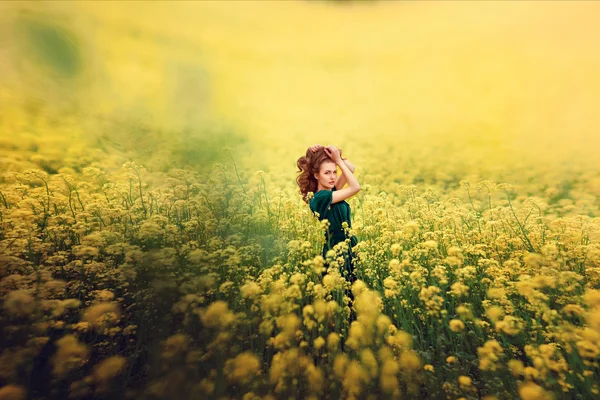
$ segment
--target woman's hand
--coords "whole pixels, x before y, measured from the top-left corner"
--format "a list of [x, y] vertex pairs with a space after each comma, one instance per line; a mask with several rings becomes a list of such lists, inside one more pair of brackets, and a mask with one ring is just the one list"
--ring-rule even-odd
[[[325, 146], [321, 145], [322, 144], [316, 144], [308, 148], [314, 153], [319, 149]], [[341, 156], [342, 150], [341, 148], [340, 148], [338, 148]]]
[[338, 163], [342, 162], [341, 156], [340, 154], [340, 150], [334, 146], [328, 146], [324, 148], [325, 153], [336, 163]]

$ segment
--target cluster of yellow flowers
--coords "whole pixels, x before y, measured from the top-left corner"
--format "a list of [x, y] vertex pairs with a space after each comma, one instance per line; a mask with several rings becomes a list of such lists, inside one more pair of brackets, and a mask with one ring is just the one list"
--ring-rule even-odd
[[[10, 339], [11, 346], [0, 353], [0, 377], [9, 382], [5, 393], [28, 393], [15, 370], [32, 362], [51, 343], [51, 377], [67, 382], [73, 398], [115, 391], [140, 354], [139, 339], [161, 333], [160, 375], [129, 394], [147, 393], [155, 396], [273, 398], [296, 396], [311, 398], [409, 397], [424, 394], [462, 398], [542, 398], [556, 391], [596, 396], [600, 334], [600, 244], [600, 224], [597, 218], [567, 215], [544, 197], [522, 198], [508, 185], [497, 186], [506, 197], [493, 198], [491, 181], [479, 182], [480, 196], [469, 191], [472, 186], [465, 180], [460, 188], [440, 192], [411, 185], [376, 194], [376, 185], [349, 200], [354, 217], [352, 232], [360, 238], [353, 261], [358, 279], [351, 287], [340, 271], [348, 245], [343, 241], [322, 258], [323, 228], [307, 208], [283, 194], [267, 197], [263, 185], [269, 174], [255, 175], [261, 189], [236, 185], [223, 165], [216, 165], [206, 180], [185, 170], [153, 175], [136, 163], [127, 163], [121, 175], [111, 176], [98, 168], [85, 171], [89, 181], [32, 170], [8, 176], [2, 187], [2, 258], [0, 289], [9, 337], [33, 337], [29, 341]], [[49, 339], [54, 332], [63, 332], [59, 339]]]
[[[78, 2], [76, 7], [48, 2], [3, 6], [3, 33], [17, 27], [26, 33], [59, 11], [66, 22], [94, 20], [94, 38], [85, 36], [74, 23], [75, 36], [105, 56], [98, 82], [87, 82], [87, 71], [53, 94], [45, 84], [30, 91], [27, 82], [40, 83], [16, 70], [39, 72], [21, 56], [17, 67], [0, 62], [0, 105], [0, 385], [0, 399], [70, 398], [185, 399], [373, 398], [532, 399], [599, 397], [600, 311], [600, 186], [593, 123], [577, 124], [593, 113], [598, 80], [580, 79], [546, 87], [547, 79], [532, 79], [516, 103], [510, 82], [515, 72], [533, 75], [559, 48], [573, 66], [586, 61], [592, 69], [593, 17], [573, 19], [583, 25], [554, 43], [577, 42], [578, 46], [538, 46], [526, 63], [517, 63], [522, 46], [500, 54], [508, 63], [474, 63], [470, 55], [446, 69], [460, 79], [431, 80], [430, 68], [417, 68], [404, 57], [416, 48], [437, 47], [442, 58], [456, 50], [445, 41], [410, 40], [398, 57], [356, 27], [392, 32], [417, 26], [420, 14], [446, 24], [448, 14], [385, 2], [374, 7], [329, 7], [290, 1], [288, 5], [252, 4], [256, 12], [233, 11], [227, 4], [197, 2], [200, 29], [184, 29], [187, 19], [179, 7], [145, 7], [130, 24], [115, 23], [115, 8], [99, 2]], [[353, 223], [342, 227], [359, 238], [353, 262], [358, 280], [351, 286], [340, 271], [346, 242], [322, 256], [324, 221], [318, 222], [298, 196], [290, 161], [305, 150], [307, 137], [329, 131], [352, 156], [362, 190], [350, 199]], [[289, 30], [289, 15], [325, 30], [292, 29], [292, 36], [271, 34], [278, 29]], [[439, 96], [398, 98], [398, 87], [418, 90], [434, 86]], [[249, 134], [239, 154], [219, 144], [244, 139], [236, 133], [238, 126]], [[212, 83], [203, 113], [196, 112], [204, 90], [198, 71]], [[536, 44], [530, 25], [514, 34], [526, 45]], [[567, 8], [545, 9], [534, 22], [541, 25]], [[361, 102], [363, 112], [357, 113], [350, 92], [382, 100]], [[271, 54], [289, 50], [299, 62], [279, 62]], [[566, 109], [561, 95], [575, 88], [581, 94]], [[560, 108], [565, 112], [544, 122], [536, 112]], [[532, 106], [541, 87], [551, 100], [538, 109]], [[508, 89], [496, 90], [484, 80], [492, 76]], [[446, 82], [475, 83], [460, 92]], [[256, 14], [269, 15], [270, 24], [254, 23]], [[482, 26], [462, 26], [458, 39]], [[331, 33], [348, 41], [314, 40]], [[321, 102], [314, 102], [315, 86], [324, 88]], [[11, 46], [3, 56], [20, 55], [20, 46]], [[569, 5], [569, 13], [585, 14], [581, 5]], [[468, 75], [473, 64], [481, 66], [475, 79]], [[167, 8], [182, 15], [166, 19]], [[419, 57], [426, 67], [435, 59]], [[236, 126], [225, 126], [232, 115]], [[136, 5], [122, 6], [137, 13]]]

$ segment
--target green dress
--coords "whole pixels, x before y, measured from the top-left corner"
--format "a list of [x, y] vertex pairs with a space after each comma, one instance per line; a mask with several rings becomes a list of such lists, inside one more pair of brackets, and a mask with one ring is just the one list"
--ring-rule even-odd
[[[325, 232], [325, 242], [322, 254], [324, 259], [328, 250], [332, 249], [334, 245], [345, 240], [347, 236], [342, 227], [342, 222], [346, 222], [351, 229], [351, 210], [349, 205], [345, 200], [332, 204], [332, 193], [336, 190], [335, 185], [332, 190], [320, 190], [315, 193], [309, 204], [311, 211], [319, 213], [319, 220], [327, 219], [331, 223], [327, 232]], [[355, 281], [354, 267], [352, 259], [352, 249], [358, 242], [356, 236], [350, 236], [350, 251], [343, 255], [346, 261], [344, 271], [341, 272], [351, 283]]]

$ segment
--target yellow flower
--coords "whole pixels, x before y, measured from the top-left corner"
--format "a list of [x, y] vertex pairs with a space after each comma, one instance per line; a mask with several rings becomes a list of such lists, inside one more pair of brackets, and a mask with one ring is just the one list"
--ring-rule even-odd
[[491, 321], [495, 322], [502, 316], [504, 312], [501, 307], [497, 306], [492, 306], [486, 310], [486, 314]]
[[411, 349], [413, 344], [413, 339], [410, 334], [406, 332], [401, 330], [397, 330], [395, 334], [388, 336], [387, 341], [391, 347], [395, 347], [401, 349]]
[[0, 388], [0, 400], [24, 400], [27, 393], [25, 389], [20, 386], [10, 384]]
[[596, 331], [600, 332], [600, 307], [596, 307], [595, 309], [591, 310], [588, 314], [586, 318], [586, 321], [589, 327], [596, 330]]
[[212, 328], [224, 328], [230, 325], [235, 321], [235, 317], [233, 313], [229, 310], [227, 303], [221, 300], [217, 300], [208, 307], [204, 309], [200, 309], [198, 312], [201, 320], [203, 324], [207, 327]]
[[516, 335], [520, 333], [524, 327], [524, 322], [520, 319], [513, 316], [505, 316], [502, 321], [497, 321], [495, 327], [496, 331], [501, 331], [507, 334], [512, 336]]
[[314, 257], [313, 262], [314, 269], [316, 274], [320, 276], [325, 269], [325, 259], [320, 255], [318, 255]]
[[322, 282], [323, 286], [329, 291], [333, 290], [335, 288], [337, 280], [332, 274], [327, 274], [323, 277]]
[[338, 379], [343, 379], [349, 360], [348, 356], [344, 353], [341, 353], [336, 356], [334, 360], [333, 367], [333, 371], [335, 375]]
[[587, 289], [583, 297], [585, 302], [591, 307], [594, 308], [600, 308], [600, 290], [594, 289]]
[[522, 361], [515, 359], [510, 359], [507, 364], [513, 376], [517, 377], [524, 373], [524, 366]]
[[377, 292], [366, 289], [355, 294], [355, 307], [359, 320], [363, 321], [366, 325], [370, 325], [378, 316], [383, 306], [381, 299]]
[[581, 331], [582, 338], [589, 341], [593, 343], [600, 343], [600, 332], [596, 330], [586, 327]]
[[420, 300], [425, 304], [428, 310], [428, 314], [438, 316], [444, 300], [443, 298], [437, 294], [441, 292], [441, 290], [438, 286], [429, 286], [420, 290], [419, 296]]
[[429, 240], [422, 243], [423, 247], [427, 249], [437, 249], [438, 247], [438, 242], [437, 242], [434, 240]]
[[[306, 367], [305, 374], [308, 384], [308, 390], [314, 394], [320, 394], [325, 381], [324, 375], [322, 370], [312, 364], [307, 363]], [[308, 399], [317, 399], [320, 397], [312, 395], [313, 396], [308, 396]]]
[[356, 298], [357, 297], [365, 290], [368, 290], [368, 288], [366, 284], [361, 280], [357, 280], [353, 283], [352, 288], [352, 292]]
[[454, 332], [460, 332], [464, 330], [465, 329], [465, 325], [462, 320], [457, 319], [453, 319], [449, 321], [450, 329]]
[[103, 329], [112, 323], [118, 322], [121, 315], [120, 309], [118, 303], [114, 302], [103, 302], [91, 306], [83, 312], [82, 321], [89, 323], [92, 329]]
[[421, 361], [418, 355], [412, 350], [407, 350], [402, 353], [399, 360], [400, 365], [403, 370], [411, 370], [415, 371], [419, 369], [421, 365]]
[[247, 350], [246, 352], [239, 354], [233, 359], [227, 360], [224, 367], [224, 373], [230, 383], [246, 384], [251, 381], [260, 370], [260, 362], [257, 356], [253, 353]]
[[309, 304], [304, 307], [302, 313], [304, 318], [309, 318], [314, 314], [314, 310], [315, 311], [313, 306]]
[[363, 349], [360, 353], [360, 360], [363, 365], [367, 367], [368, 372], [372, 378], [377, 377], [378, 373], [378, 363], [376, 358], [371, 349]]
[[402, 250], [402, 248], [400, 244], [395, 243], [390, 246], [390, 250], [392, 254], [393, 257], [397, 257], [400, 253]]
[[365, 367], [358, 362], [358, 360], [352, 360], [346, 369], [345, 376], [342, 382], [343, 387], [348, 393], [351, 398], [358, 397], [362, 392], [365, 384], [369, 383], [369, 375]]
[[535, 380], [539, 378], [540, 376], [540, 372], [535, 368], [530, 366], [526, 366], [523, 372], [525, 377], [529, 380]]
[[87, 346], [79, 342], [75, 336], [71, 335], [66, 335], [55, 342], [58, 348], [51, 361], [53, 367], [52, 371], [54, 376], [58, 378], [64, 378], [72, 370], [80, 367], [88, 363], [90, 351]]
[[477, 349], [480, 361], [480, 369], [492, 371], [496, 370], [499, 358], [503, 353], [503, 349], [499, 343], [495, 340], [489, 340], [482, 346]]
[[328, 335], [327, 340], [327, 346], [330, 351], [334, 351], [337, 347], [340, 340], [340, 338], [338, 334], [334, 332], [332, 332]]
[[467, 295], [469, 290], [469, 287], [461, 282], [456, 282], [451, 285], [451, 287], [450, 294], [454, 296], [459, 297]]
[[321, 349], [325, 344], [325, 339], [322, 337], [320, 336], [314, 340], [313, 343], [313, 347], [317, 350]]
[[427, 365], [424, 365], [423, 369], [426, 371], [431, 372], [435, 372], [434, 366], [430, 364], [425, 364]]
[[185, 335], [180, 333], [181, 334], [175, 334], [171, 336], [164, 341], [162, 357], [167, 360], [173, 358], [180, 355], [188, 350], [190, 342], [189, 338]]
[[90, 293], [94, 296], [96, 301], [103, 302], [109, 302], [114, 299], [114, 293], [108, 290], [97, 290]]
[[358, 321], [353, 321], [350, 327], [349, 332], [349, 337], [347, 341], [346, 340], [346, 345], [353, 350], [357, 351], [361, 344], [366, 342], [365, 331], [362, 324]]
[[393, 297], [397, 295], [398, 293], [397, 289], [398, 289], [399, 284], [398, 283], [394, 278], [390, 277], [386, 277], [383, 282], [385, 289], [384, 293], [385, 297]]
[[567, 305], [563, 307], [562, 311], [567, 315], [570, 316], [580, 316], [584, 314], [584, 310], [580, 305], [574, 304], [567, 304]]
[[553, 397], [540, 386], [532, 382], [526, 382], [519, 387], [518, 391], [520, 396], [522, 400], [551, 400]]
[[377, 329], [380, 334], [382, 334], [388, 331], [391, 324], [392, 325], [390, 318], [386, 314], [382, 314], [377, 317], [376, 323]]
[[455, 363], [457, 360], [458, 359], [454, 356], [448, 356], [446, 359], [446, 363], [451, 364]]
[[8, 293], [4, 301], [4, 307], [7, 311], [9, 313], [15, 316], [25, 317], [31, 315], [35, 307], [35, 303], [34, 299], [31, 295], [28, 290], [16, 290]]
[[245, 284], [240, 287], [240, 291], [242, 295], [242, 297], [247, 298], [253, 298], [261, 294], [262, 293], [262, 289], [261, 288], [256, 282], [252, 281], [247, 281]]
[[384, 362], [381, 369], [380, 380], [380, 387], [384, 393], [393, 393], [398, 394], [394, 397], [399, 397], [399, 388], [398, 380], [397, 375], [399, 368], [398, 362], [393, 359], [389, 359]]
[[462, 375], [458, 377], [458, 381], [460, 388], [464, 390], [472, 387], [472, 381], [470, 377]]
[[326, 255], [326, 259], [334, 259], [336, 257], [336, 253], [335, 250], [331, 249], [327, 251]]
[[101, 361], [101, 362], [94, 366], [92, 374], [95, 382], [102, 391], [107, 388], [108, 385], [112, 379], [119, 375], [124, 371], [126, 363], [126, 358], [118, 355], [107, 358]]
[[577, 349], [582, 358], [596, 359], [600, 353], [599, 348], [588, 340], [581, 340], [576, 342]]
[[459, 305], [456, 309], [457, 314], [463, 319], [467, 320], [471, 320], [473, 319], [473, 315], [471, 309], [464, 305]]
[[247, 392], [242, 398], [242, 400], [260, 400], [263, 398], [252, 392]]
[[452, 246], [447, 249], [447, 251], [448, 255], [457, 257], [461, 255], [462, 254], [462, 250], [460, 247], [454, 246]]

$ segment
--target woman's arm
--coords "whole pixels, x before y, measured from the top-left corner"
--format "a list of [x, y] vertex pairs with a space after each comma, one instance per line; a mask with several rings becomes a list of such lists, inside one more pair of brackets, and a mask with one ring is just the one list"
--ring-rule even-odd
[[352, 196], [360, 191], [360, 185], [355, 177], [346, 164], [341, 158], [339, 151], [335, 146], [329, 146], [325, 148], [326, 154], [339, 166], [343, 173], [349, 186], [340, 190], [337, 190], [332, 193], [332, 204], [342, 201]]
[[[346, 175], [342, 174], [337, 178], [335, 185], [337, 191], [338, 190], [342, 189], [345, 185], [347, 181], [345, 176]], [[355, 166], [347, 159], [342, 159], [351, 172], [354, 173], [355, 171]]]

